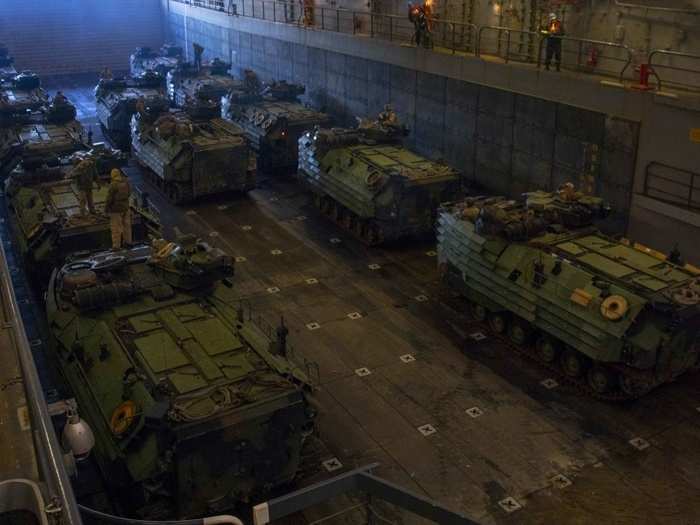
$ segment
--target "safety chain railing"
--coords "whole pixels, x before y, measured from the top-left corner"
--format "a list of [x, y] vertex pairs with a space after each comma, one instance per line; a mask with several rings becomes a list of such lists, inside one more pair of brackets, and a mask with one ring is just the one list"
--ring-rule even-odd
[[[222, 12], [232, 16], [241, 16], [281, 23], [293, 24], [313, 29], [365, 36], [405, 44], [415, 44], [414, 26], [406, 16], [402, 16], [319, 6], [307, 7], [299, 0], [170, 0], [175, 2]], [[433, 18], [429, 20], [431, 30], [429, 38], [420, 44], [424, 47], [448, 52], [469, 54], [480, 57], [496, 57], [506, 62], [530, 63], [540, 69], [546, 66], [547, 48], [556, 44], [541, 32], [494, 26], [483, 26]], [[560, 65], [563, 69], [614, 78], [620, 81], [634, 79], [634, 51], [625, 44], [563, 35], [558, 38], [561, 49]], [[647, 57], [647, 63], [652, 65], [659, 84], [681, 89], [700, 90], [700, 55], [664, 50], [652, 50]], [[555, 69], [557, 60], [554, 56], [550, 66]], [[689, 82], [682, 75], [698, 78]]]
[[[303, 370], [312, 387], [315, 388], [319, 386], [321, 381], [320, 374], [320, 368], [317, 362], [309, 360], [296, 351], [294, 347], [288, 342], [285, 343], [285, 355], [290, 361]], [[278, 344], [278, 335], [277, 328], [267, 321], [260, 313], [256, 312], [248, 300], [240, 300], [239, 307], [240, 314], [246, 319], [251, 322], [274, 344]]]
[[643, 194], [651, 198], [693, 210], [700, 210], [700, 174], [661, 163], [652, 162], [646, 166]]

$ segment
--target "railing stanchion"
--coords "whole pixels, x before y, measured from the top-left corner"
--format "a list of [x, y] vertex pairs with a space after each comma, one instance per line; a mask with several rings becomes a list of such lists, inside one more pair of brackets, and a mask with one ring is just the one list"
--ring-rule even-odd
[[370, 13], [370, 35], [373, 39], [374, 35], [374, 13]]
[[323, 7], [321, 7], [321, 27], [324, 31], [325, 30], [325, 26], [324, 17], [325, 8]]
[[393, 17], [390, 16], [389, 19], [389, 40], [392, 41], [393, 41]]
[[692, 208], [693, 197], [694, 191], [694, 184], [695, 178], [692, 174], [690, 178], [689, 188], [688, 201], [687, 205], [689, 209]]
[[582, 63], [583, 47], [583, 41], [579, 41], [578, 49], [577, 62], [577, 70], [581, 70]]
[[357, 25], [356, 20], [356, 13], [353, 9], [352, 14], [352, 33], [353, 35], [356, 34], [356, 29]]
[[277, 0], [273, 0], [272, 4], [273, 6], [273, 22], [276, 22], [276, 6]]
[[255, 18], [255, 0], [251, 0], [252, 8], [252, 17]]
[[508, 29], [508, 31], [506, 31], [506, 48], [505, 63], [508, 63], [509, 61], [510, 50], [511, 44], [511, 33]]
[[456, 52], [456, 24], [452, 24], [452, 54], [455, 54]]
[[336, 20], [337, 32], [340, 32], [340, 9], [336, 9]]
[[265, 8], [265, 0], [262, 0], [262, 19], [264, 20], [266, 19]]

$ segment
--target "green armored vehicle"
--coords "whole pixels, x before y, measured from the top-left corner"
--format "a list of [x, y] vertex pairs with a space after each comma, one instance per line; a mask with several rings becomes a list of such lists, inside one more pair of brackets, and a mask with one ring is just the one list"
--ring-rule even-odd
[[54, 103], [44, 106], [38, 111], [29, 112], [18, 119], [12, 118], [7, 126], [0, 125], [0, 176], [8, 175], [21, 160], [25, 167], [33, 168], [46, 164], [51, 165], [56, 163], [59, 157], [68, 155], [76, 151], [88, 149], [91, 139], [91, 133], [85, 131], [80, 123], [74, 119], [76, 111], [74, 106], [67, 102]]
[[426, 159], [402, 147], [401, 139], [408, 131], [396, 123], [392, 113], [377, 121], [362, 121], [357, 129], [318, 129], [305, 133], [299, 140], [299, 154], [298, 177], [313, 192], [316, 204], [322, 213], [367, 244], [374, 245], [410, 236], [421, 236], [433, 232], [438, 204], [454, 198], [459, 190], [459, 174], [449, 166]]
[[196, 121], [183, 112], [173, 112], [159, 116], [154, 122], [151, 117], [135, 114], [132, 120], [132, 152], [137, 161], [147, 168], [147, 176], [173, 203], [185, 203], [203, 196], [230, 191], [247, 191], [255, 187], [255, 161], [241, 130], [234, 124], [219, 118], [206, 121]]
[[113, 492], [117, 494], [127, 515], [148, 518], [188, 518], [220, 514], [259, 493], [293, 480], [300, 463], [300, 452], [306, 436], [312, 431], [314, 413], [307, 403], [306, 393], [310, 388], [305, 372], [288, 358], [285, 327], [281, 326], [275, 341], [242, 310], [232, 285], [233, 265], [230, 257], [204, 243], [185, 237], [176, 244], [163, 241], [125, 251], [97, 253], [73, 259], [53, 274], [47, 294], [47, 317], [56, 342], [59, 364], [76, 398], [81, 417], [91, 425], [95, 438], [94, 456]]
[[165, 43], [158, 52], [154, 52], [148, 47], [138, 47], [130, 56], [130, 75], [133, 77], [138, 77], [146, 73], [155, 73], [161, 76], [162, 82], [169, 71], [176, 68], [182, 61], [183, 51], [181, 47]]
[[253, 93], [243, 90], [232, 90], [222, 98], [222, 116], [238, 124], [244, 131], [253, 149], [258, 154], [258, 167], [264, 171], [296, 169], [298, 162], [298, 142], [303, 133], [316, 127], [328, 127], [331, 122], [331, 116], [304, 106], [297, 99], [306, 91], [303, 86], [288, 84], [283, 81], [274, 83]]
[[43, 119], [24, 124], [19, 130], [19, 136], [21, 143], [21, 159], [25, 165], [32, 167], [55, 163], [60, 156], [64, 156], [77, 151], [89, 148], [89, 137], [80, 123], [74, 120], [63, 123], [50, 123]]
[[[26, 267], [39, 286], [44, 286], [52, 270], [63, 262], [66, 256], [80, 250], [93, 250], [111, 246], [109, 218], [104, 212], [104, 204], [109, 184], [110, 169], [126, 165], [127, 157], [120, 152], [98, 143], [92, 150], [78, 152], [69, 157], [58, 158], [54, 164], [29, 168], [22, 163], [10, 175], [5, 182], [5, 190], [14, 234]], [[72, 172], [74, 166], [86, 157], [93, 160], [101, 181], [100, 186], [93, 189], [95, 213], [81, 213], [78, 186]], [[132, 193], [132, 214], [133, 238], [139, 240], [146, 238], [146, 234], [159, 235], [158, 214], [146, 197], [134, 189]]]
[[681, 266], [675, 255], [669, 259], [645, 247], [605, 236], [591, 224], [602, 210], [601, 200], [579, 194], [570, 185], [555, 193], [529, 193], [525, 202], [477, 197], [444, 206], [439, 214], [438, 255], [444, 277], [451, 289], [458, 290], [471, 302], [472, 314], [477, 320], [487, 322], [494, 333], [506, 333], [515, 346], [597, 397], [613, 400], [637, 397], [697, 366], [700, 349], [700, 271], [692, 266]]
[[154, 113], [159, 113], [167, 111], [169, 105], [162, 86], [163, 78], [157, 74], [151, 72], [132, 78], [123, 78], [110, 80], [102, 79], [95, 89], [97, 117], [103, 132], [116, 146], [124, 150], [128, 150], [131, 143], [131, 119], [133, 115], [139, 108], [143, 111], [147, 110]]
[[235, 79], [228, 74], [231, 65], [217, 58], [199, 68], [190, 63], [183, 63], [179, 67], [168, 72], [166, 84], [168, 97], [172, 105], [178, 108], [187, 109], [194, 118], [215, 118], [221, 116], [221, 100], [224, 95], [233, 90], [241, 89], [243, 84], [240, 80]]
[[21, 142], [17, 130], [12, 127], [4, 127], [0, 124], [0, 179], [12, 171], [19, 161], [21, 153]]
[[9, 124], [10, 122], [16, 124], [27, 120], [32, 112], [40, 110], [43, 106], [48, 106], [49, 101], [48, 96], [45, 91], [41, 88], [41, 83], [39, 77], [35, 74], [28, 71], [24, 71], [21, 73], [0, 81], [0, 126]]

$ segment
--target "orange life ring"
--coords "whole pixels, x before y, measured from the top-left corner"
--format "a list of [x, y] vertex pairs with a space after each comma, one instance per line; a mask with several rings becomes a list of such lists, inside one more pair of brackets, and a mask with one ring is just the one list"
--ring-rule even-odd
[[127, 400], [116, 407], [112, 414], [110, 422], [110, 426], [112, 433], [116, 436], [121, 436], [130, 428], [136, 417], [136, 405], [132, 400]]

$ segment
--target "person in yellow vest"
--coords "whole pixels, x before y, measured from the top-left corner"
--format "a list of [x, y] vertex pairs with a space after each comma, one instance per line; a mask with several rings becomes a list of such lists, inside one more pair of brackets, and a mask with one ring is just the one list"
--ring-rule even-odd
[[86, 158], [77, 162], [71, 173], [71, 175], [75, 180], [78, 191], [78, 198], [81, 215], [93, 214], [95, 213], [93, 197], [93, 187], [95, 182], [100, 188], [100, 181], [96, 165], [94, 159]]
[[129, 203], [130, 199], [131, 189], [128, 181], [119, 169], [112, 169], [111, 174], [111, 182], [108, 191], [105, 203], [105, 211], [109, 216], [113, 249], [120, 249], [123, 244], [129, 245], [132, 241], [132, 233], [130, 209]]

